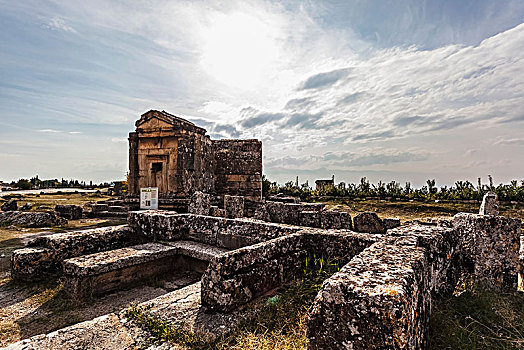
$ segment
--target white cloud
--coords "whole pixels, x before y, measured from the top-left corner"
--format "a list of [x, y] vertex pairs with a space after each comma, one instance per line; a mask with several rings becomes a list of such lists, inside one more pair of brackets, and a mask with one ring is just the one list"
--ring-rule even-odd
[[59, 133], [63, 132], [58, 130], [52, 129], [39, 129], [41, 130], [37, 130], [37, 132], [46, 133]]
[[74, 33], [78, 33], [75, 29], [68, 25], [64, 19], [59, 17], [53, 17], [45, 20], [47, 21], [43, 25], [42, 23], [42, 28], [48, 29], [56, 31], [62, 31]]
[[524, 138], [504, 138], [502, 137], [500, 138], [494, 142], [494, 145], [524, 145]]

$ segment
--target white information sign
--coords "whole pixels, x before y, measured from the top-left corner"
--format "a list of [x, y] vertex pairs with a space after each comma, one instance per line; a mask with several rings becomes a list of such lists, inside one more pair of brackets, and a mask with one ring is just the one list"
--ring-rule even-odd
[[141, 188], [140, 191], [140, 209], [158, 209], [158, 187], [150, 187], [146, 188]]

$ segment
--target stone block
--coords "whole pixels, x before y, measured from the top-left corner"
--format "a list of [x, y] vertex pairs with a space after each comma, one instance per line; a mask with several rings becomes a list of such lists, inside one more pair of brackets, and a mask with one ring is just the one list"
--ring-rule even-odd
[[299, 225], [302, 226], [313, 227], [317, 228], [321, 227], [321, 212], [319, 211], [301, 211], [299, 214]]
[[489, 192], [484, 195], [482, 203], [478, 213], [481, 215], [499, 215], [499, 203], [497, 194], [493, 192]]
[[385, 228], [387, 230], [399, 227], [400, 225], [400, 219], [396, 218], [385, 218], [382, 220]]
[[352, 226], [351, 215], [346, 212], [341, 212], [329, 210], [321, 211], [321, 220], [322, 228], [329, 229], [347, 229], [351, 230]]
[[224, 203], [225, 217], [230, 218], [240, 218], [244, 216], [244, 197], [239, 196], [235, 196], [225, 195], [224, 198]]
[[211, 204], [210, 206], [211, 196], [208, 194], [200, 191], [196, 191], [191, 195], [188, 207], [188, 212], [193, 214], [200, 215], [210, 215], [210, 210]]
[[64, 290], [70, 297], [75, 298], [89, 297], [102, 294], [131, 285], [142, 279], [156, 275], [167, 273], [173, 270], [174, 260], [177, 253], [177, 247], [153, 243], [145, 244], [92, 254], [69, 259], [63, 261], [63, 272], [65, 277]]
[[210, 216], [219, 217], [225, 217], [225, 210], [220, 208], [217, 206], [211, 206], [210, 209]]
[[26, 203], [19, 209], [22, 211], [27, 211], [31, 210], [33, 206], [32, 203]]
[[52, 256], [52, 252], [48, 249], [41, 247], [32, 247], [15, 250], [11, 257], [11, 278], [18, 280], [32, 280], [41, 278], [50, 273], [55, 262]]
[[54, 212], [29, 212], [11, 211], [6, 212], [0, 212], [0, 225], [14, 225], [22, 227], [45, 227], [61, 225], [66, 224], [68, 221], [60, 217]]
[[384, 224], [377, 214], [373, 212], [365, 212], [356, 215], [353, 219], [354, 230], [358, 232], [377, 233], [384, 233], [385, 229]]
[[494, 290], [511, 292], [517, 290], [519, 257], [521, 226], [521, 220], [499, 216], [459, 213], [454, 216], [453, 223], [458, 236], [462, 239], [463, 251], [466, 259], [472, 266], [474, 278], [485, 286]]
[[29, 248], [16, 250], [13, 253], [11, 267], [11, 272], [12, 276], [19, 276], [25, 279], [30, 279], [39, 278], [42, 273], [48, 274], [61, 272], [61, 265], [63, 260], [82, 255], [123, 247], [123, 246], [133, 244], [136, 240], [134, 233], [127, 226], [118, 226], [114, 227], [110, 227], [63, 233], [52, 234], [39, 237], [28, 243]]
[[55, 205], [55, 210], [58, 214], [60, 216], [64, 218], [72, 220], [76, 220], [82, 218], [83, 210], [81, 206], [77, 205]]
[[337, 273], [323, 283], [321, 290], [315, 299], [307, 320], [307, 328], [308, 350], [348, 349], [360, 350], [377, 349], [424, 349], [426, 341], [431, 303], [431, 298], [426, 277], [427, 265], [423, 248], [389, 245], [379, 242], [374, 244], [355, 257]]

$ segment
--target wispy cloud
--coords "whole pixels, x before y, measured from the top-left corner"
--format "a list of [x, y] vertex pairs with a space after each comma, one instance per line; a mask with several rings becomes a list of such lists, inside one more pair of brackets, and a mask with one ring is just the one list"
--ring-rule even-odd
[[36, 131], [39, 131], [37, 132], [44, 133], [59, 133], [63, 132], [58, 130], [52, 129], [41, 129]]
[[43, 28], [56, 31], [62, 31], [74, 33], [78, 33], [75, 29], [68, 25], [64, 19], [59, 17], [55, 17], [47, 19], [46, 19], [44, 24], [42, 24], [42, 28]]

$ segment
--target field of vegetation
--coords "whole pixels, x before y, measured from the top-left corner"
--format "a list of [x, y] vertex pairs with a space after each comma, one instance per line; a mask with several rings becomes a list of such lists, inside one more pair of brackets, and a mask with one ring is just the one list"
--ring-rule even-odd
[[480, 177], [475, 185], [469, 181], [456, 181], [453, 186], [444, 186], [438, 187], [434, 179], [427, 180], [425, 185], [420, 188], [414, 188], [409, 181], [403, 185], [397, 181], [372, 183], [364, 176], [358, 184], [341, 182], [332, 186], [324, 186], [319, 189], [313, 189], [308, 182], [299, 185], [298, 181], [289, 181], [282, 186], [263, 177], [263, 192], [267, 195], [272, 195], [280, 193], [303, 198], [317, 197], [372, 198], [382, 199], [391, 198], [402, 200], [475, 200], [480, 201], [488, 191], [495, 192], [501, 201], [524, 202], [524, 180], [513, 180], [508, 184], [494, 185], [492, 177], [489, 175], [489, 184], [482, 184]]

